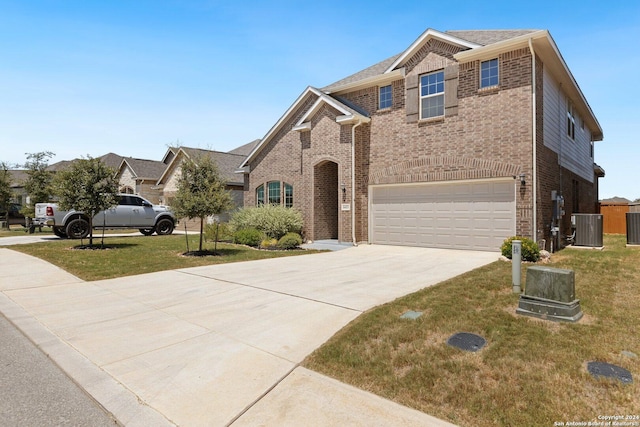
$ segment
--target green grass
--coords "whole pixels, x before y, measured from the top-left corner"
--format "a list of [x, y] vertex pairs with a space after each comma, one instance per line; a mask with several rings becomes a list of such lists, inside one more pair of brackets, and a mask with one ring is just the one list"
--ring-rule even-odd
[[[575, 270], [576, 292], [585, 316], [576, 324], [551, 322], [514, 314], [519, 298], [511, 292], [511, 263], [497, 262], [374, 309], [360, 316], [306, 359], [305, 366], [397, 402], [463, 426], [552, 426], [555, 422], [578, 421], [597, 421], [598, 415], [640, 415], [640, 359], [622, 355], [623, 350], [640, 354], [640, 248], [625, 248], [624, 236], [606, 235], [604, 251], [567, 249], [553, 255], [551, 266]], [[594, 360], [617, 364], [632, 372], [634, 384], [622, 385], [614, 381], [591, 378], [586, 369], [586, 363]], [[447, 338], [457, 332], [473, 332], [487, 338], [487, 347], [476, 353], [463, 352], [447, 345]], [[425, 313], [415, 321], [398, 318], [409, 309]]]
[[[158, 271], [199, 266], [305, 254], [317, 252], [300, 250], [286, 251], [261, 251], [244, 246], [222, 243], [218, 244], [217, 256], [196, 257], [182, 255], [187, 251], [185, 235], [155, 236], [141, 237], [106, 237], [104, 250], [81, 250], [76, 248], [80, 246], [80, 240], [62, 240], [12, 246], [11, 249], [38, 257], [58, 266], [84, 280], [91, 281], [153, 272]], [[198, 248], [198, 235], [189, 235], [189, 248], [192, 252]], [[99, 247], [101, 239], [94, 236], [94, 246]], [[213, 250], [213, 243], [208, 242], [205, 249]], [[87, 238], [83, 242], [87, 244]]]

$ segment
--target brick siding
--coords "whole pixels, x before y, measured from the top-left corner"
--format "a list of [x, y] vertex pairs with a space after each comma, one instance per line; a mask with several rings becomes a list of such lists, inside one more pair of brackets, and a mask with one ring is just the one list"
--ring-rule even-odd
[[[405, 109], [406, 95], [404, 78], [392, 82], [393, 107], [378, 111], [378, 86], [338, 95], [370, 113], [371, 123], [357, 127], [355, 147], [356, 166], [355, 187], [356, 235], [358, 241], [368, 241], [368, 185], [515, 177], [522, 173], [527, 177], [524, 187], [515, 179], [516, 197], [516, 234], [531, 236], [533, 231], [532, 173], [532, 91], [531, 54], [527, 48], [499, 54], [500, 86], [487, 91], [479, 89], [479, 61], [459, 63], [458, 80], [458, 102], [456, 113], [443, 118], [408, 123]], [[306, 132], [293, 131], [292, 127], [317, 98], [313, 95], [302, 101], [298, 109], [251, 163], [251, 173], [246, 185], [245, 205], [255, 205], [255, 188], [271, 179], [285, 180], [294, 185], [294, 205], [304, 213], [306, 239], [327, 238], [337, 226], [339, 240], [349, 241], [351, 232], [351, 211], [340, 211], [340, 203], [351, 203], [351, 125], [340, 125], [334, 121], [339, 112], [326, 105], [313, 116], [311, 130]], [[542, 127], [542, 63], [536, 62], [537, 148], [539, 158], [538, 221], [539, 237], [543, 239], [550, 220], [550, 188], [558, 185], [558, 163], [552, 151], [544, 147]], [[432, 40], [407, 61], [406, 76], [437, 70], [455, 63], [453, 56], [460, 48]], [[595, 186], [566, 171], [562, 186], [571, 185], [571, 179], [579, 179], [581, 199], [590, 197]], [[342, 182], [346, 188], [345, 200], [339, 187]]]

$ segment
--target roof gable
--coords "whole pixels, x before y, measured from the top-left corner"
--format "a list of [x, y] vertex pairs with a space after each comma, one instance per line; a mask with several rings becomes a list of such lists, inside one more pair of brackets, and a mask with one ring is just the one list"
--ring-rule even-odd
[[158, 180], [159, 184], [163, 182], [170, 176], [170, 172], [176, 169], [184, 157], [191, 159], [196, 159], [203, 156], [210, 157], [216, 162], [221, 175], [228, 185], [244, 185], [243, 179], [238, 177], [235, 172], [239, 164], [244, 160], [245, 156], [237, 154], [187, 147], [179, 147], [175, 153], [175, 155]]
[[426, 44], [433, 39], [439, 40], [447, 44], [455, 46], [464, 50], [482, 46], [481, 45], [444, 33], [432, 29], [428, 29], [402, 53], [396, 59], [384, 72], [387, 73], [401, 67], [409, 60]]

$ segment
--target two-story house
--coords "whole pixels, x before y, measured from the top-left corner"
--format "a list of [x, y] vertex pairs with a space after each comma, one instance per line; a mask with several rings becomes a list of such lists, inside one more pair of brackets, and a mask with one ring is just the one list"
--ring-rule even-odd
[[605, 173], [594, 162], [594, 141], [603, 140], [603, 131], [548, 30], [456, 31], [441, 32], [430, 29], [399, 54], [323, 88], [307, 87], [240, 165], [245, 175], [245, 206], [273, 203], [296, 207], [304, 213], [304, 238], [462, 249], [497, 250], [505, 238], [518, 234], [549, 243], [552, 227], [559, 226], [559, 234], [570, 233], [570, 213], [595, 213], [598, 199], [597, 178]]

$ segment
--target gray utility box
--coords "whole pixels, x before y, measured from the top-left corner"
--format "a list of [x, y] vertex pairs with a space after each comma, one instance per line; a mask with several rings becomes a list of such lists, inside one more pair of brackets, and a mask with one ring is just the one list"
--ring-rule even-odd
[[519, 303], [516, 313], [548, 320], [571, 322], [576, 322], [583, 317], [579, 301], [575, 296], [575, 278], [574, 271], [570, 270], [536, 266], [527, 268], [525, 292], [520, 296]]
[[575, 229], [575, 246], [602, 247], [603, 245], [603, 214], [572, 214], [571, 217], [572, 225]]
[[640, 212], [627, 212], [626, 215], [626, 221], [627, 243], [629, 245], [640, 245]]

